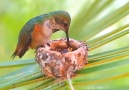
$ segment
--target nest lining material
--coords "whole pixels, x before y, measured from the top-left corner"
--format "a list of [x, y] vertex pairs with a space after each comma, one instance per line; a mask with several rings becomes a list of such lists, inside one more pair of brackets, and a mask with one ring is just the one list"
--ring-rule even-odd
[[67, 49], [67, 40], [65, 39], [60, 39], [58, 40], [53, 40], [49, 41], [46, 45], [43, 46], [45, 47], [39, 47], [36, 52], [36, 60], [41, 67], [42, 71], [46, 76], [56, 78], [66, 78], [68, 73], [70, 76], [70, 77], [74, 76], [74, 73], [78, 70], [82, 69], [86, 63], [88, 63], [87, 59], [88, 53], [88, 49], [85, 43], [84, 42], [80, 42], [76, 40], [72, 39], [70, 39], [70, 47], [71, 48]]

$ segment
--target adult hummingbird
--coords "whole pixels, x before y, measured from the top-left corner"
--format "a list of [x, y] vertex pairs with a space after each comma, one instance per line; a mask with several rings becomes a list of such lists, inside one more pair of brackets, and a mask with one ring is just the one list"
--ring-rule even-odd
[[19, 36], [17, 46], [14, 53], [13, 53], [12, 57], [14, 58], [15, 56], [19, 56], [20, 59], [26, 52], [29, 48], [34, 49], [35, 49], [46, 44], [50, 38], [51, 34], [57, 31], [62, 30], [66, 33], [67, 43], [68, 48], [69, 46], [69, 38], [68, 31], [70, 24], [71, 20], [70, 16], [67, 12], [63, 11], [53, 11], [55, 12], [51, 12], [46, 14], [40, 15], [29, 20], [22, 28], [19, 34]]

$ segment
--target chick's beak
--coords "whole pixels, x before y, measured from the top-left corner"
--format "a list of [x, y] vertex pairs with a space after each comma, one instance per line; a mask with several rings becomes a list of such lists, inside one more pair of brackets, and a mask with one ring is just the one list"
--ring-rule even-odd
[[67, 43], [67, 48], [71, 47], [70, 46], [69, 41], [68, 29], [64, 32], [66, 33]]

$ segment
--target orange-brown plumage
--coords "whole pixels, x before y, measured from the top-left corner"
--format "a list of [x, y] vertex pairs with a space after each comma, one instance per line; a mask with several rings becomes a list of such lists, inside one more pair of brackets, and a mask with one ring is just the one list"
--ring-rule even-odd
[[71, 19], [68, 13], [64, 11], [56, 11], [54, 12], [49, 12], [51, 13], [41, 15], [33, 18], [28, 21], [23, 27], [20, 32], [17, 46], [14, 53], [13, 53], [12, 57], [19, 56], [21, 58], [26, 52], [29, 48], [33, 49], [37, 49], [35, 48], [42, 46], [46, 44], [50, 38], [51, 34], [59, 30], [63, 30], [66, 33], [68, 44], [69, 47], [69, 42], [68, 31]]

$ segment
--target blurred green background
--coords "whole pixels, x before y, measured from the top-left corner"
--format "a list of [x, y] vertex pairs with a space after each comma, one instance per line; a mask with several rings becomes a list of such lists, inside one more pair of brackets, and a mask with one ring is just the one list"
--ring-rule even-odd
[[[30, 50], [20, 59], [17, 57], [12, 61], [11, 56], [15, 50], [18, 38], [19, 32], [24, 24], [30, 19], [38, 15], [58, 10], [63, 10], [68, 12], [71, 16], [72, 20], [71, 25], [69, 30], [69, 34], [70, 38], [73, 38], [77, 40], [86, 41], [88, 45], [89, 49], [89, 59], [88, 57], [89, 64], [84, 67], [84, 69], [79, 72], [80, 76], [73, 79], [73, 83], [75, 83], [74, 87], [79, 88], [78, 90], [87, 89], [88, 90], [89, 88], [94, 89], [100, 86], [100, 88], [116, 88], [112, 90], [118, 90], [120, 86], [128, 86], [129, 84], [127, 81], [129, 78], [125, 76], [119, 78], [111, 79], [115, 76], [129, 75], [129, 69], [128, 71], [129, 66], [128, 62], [129, 54], [129, 34], [128, 36], [129, 30], [129, 0], [34, 0], [1, 0], [0, 5], [0, 62], [0, 76], [1, 74], [0, 80], [5, 83], [0, 82], [1, 88], [13, 88], [13, 83], [16, 84], [21, 82], [24, 86], [26, 81], [29, 85], [31, 80], [35, 80], [30, 86], [23, 87], [15, 90], [23, 90], [28, 87], [32, 87], [37, 88], [37, 81], [34, 79], [41, 78], [41, 72], [39, 76], [37, 76], [34, 74], [40, 72], [40, 69], [37, 63], [32, 60], [35, 56], [34, 50]], [[65, 37], [65, 33], [60, 31], [52, 35], [51, 39], [55, 39]], [[46, 87], [54, 84], [49, 83], [45, 83]], [[67, 87], [63, 90], [69, 90], [67, 85], [64, 86]], [[25, 78], [25, 82], [21, 80], [22, 77]], [[99, 80], [103, 80], [97, 83], [97, 79]], [[31, 77], [33, 74], [36, 78]], [[3, 64], [2, 62], [8, 62]], [[61, 86], [57, 86], [58, 89]], [[9, 83], [6, 81], [10, 81]], [[93, 80], [93, 85], [92, 83]]]
[[[6, 61], [11, 60], [11, 56], [13, 53], [15, 49], [17, 43], [19, 32], [24, 24], [30, 19], [38, 15], [47, 13], [53, 11], [60, 10], [64, 10], [68, 12], [69, 12], [72, 17], [77, 13], [80, 7], [83, 3], [86, 0], [83, 0], [79, 2], [77, 2], [73, 0], [50, 0], [52, 1], [44, 0], [35, 0], [37, 1], [29, 0], [1, 0], [0, 7], [0, 41], [0, 62], [2, 62]], [[27, 52], [22, 59], [34, 58], [34, 50], [31, 50]], [[58, 34], [52, 36], [52, 39], [64, 37], [64, 33], [62, 32], [58, 32]], [[18, 59], [20, 58], [16, 58], [14, 59]]]

